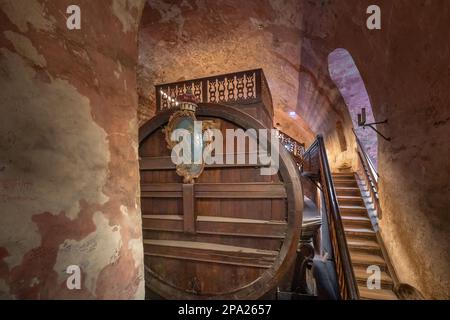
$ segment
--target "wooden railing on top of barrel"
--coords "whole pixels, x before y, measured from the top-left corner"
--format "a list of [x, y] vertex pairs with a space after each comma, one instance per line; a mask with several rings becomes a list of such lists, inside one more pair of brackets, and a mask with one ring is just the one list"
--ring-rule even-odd
[[287, 134], [283, 132], [279, 131], [278, 135], [281, 143], [291, 154], [296, 162], [299, 167], [301, 163], [305, 152], [305, 144], [299, 142]]
[[190, 89], [200, 103], [215, 103], [229, 105], [241, 105], [262, 102], [273, 116], [273, 111], [272, 100], [268, 85], [262, 69], [251, 70], [208, 77], [166, 84], [162, 84], [155, 86], [156, 92], [156, 104], [157, 112], [173, 108], [177, 106], [176, 98]]

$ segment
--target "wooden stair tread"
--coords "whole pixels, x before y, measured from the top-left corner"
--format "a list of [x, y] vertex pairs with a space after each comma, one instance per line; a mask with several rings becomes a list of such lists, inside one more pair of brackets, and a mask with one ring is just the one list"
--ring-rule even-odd
[[334, 188], [338, 191], [341, 190], [353, 190], [357, 191], [355, 190], [359, 191], [359, 187], [341, 187], [338, 186]]
[[[364, 267], [354, 266], [354, 271], [356, 279], [360, 282], [366, 284], [367, 280], [371, 275], [366, 272], [367, 269]], [[389, 284], [389, 285], [393, 284], [392, 278], [385, 272], [381, 270], [381, 279], [380, 279], [382, 284]]]
[[352, 174], [332, 174], [333, 179], [342, 179], [355, 180], [355, 176]]
[[347, 227], [344, 227], [344, 229], [345, 233], [358, 234], [376, 235], [375, 234], [375, 233], [372, 229], [366, 228]]
[[347, 183], [351, 184], [349, 183], [356, 185], [354, 186], [358, 186], [357, 184], [357, 180], [353, 178], [343, 178], [335, 177], [337, 178], [333, 178], [333, 182], [336, 183]]
[[381, 256], [374, 254], [370, 254], [357, 252], [350, 250], [350, 254], [352, 262], [356, 264], [373, 265], [385, 266], [385, 261]]
[[337, 198], [338, 202], [340, 206], [351, 205], [364, 206], [364, 201], [362, 197], [360, 196], [342, 195], [338, 195]]
[[362, 206], [348, 205], [341, 205], [338, 207], [342, 210], [340, 211], [347, 210], [356, 210], [367, 211], [366, 207]]
[[354, 173], [348, 173], [334, 172], [336, 173], [332, 173], [333, 178], [335, 176], [341, 176], [341, 177], [343, 176], [354, 177]]
[[265, 250], [243, 247], [234, 246], [212, 243], [198, 242], [186, 241], [164, 240], [154, 240], [144, 239], [143, 242], [148, 245], [163, 246], [169, 247], [184, 248], [211, 251], [231, 252], [240, 253], [245, 253], [262, 255], [271, 256], [278, 256], [278, 251]]
[[355, 201], [359, 201], [359, 200], [363, 201], [362, 197], [360, 196], [351, 196], [343, 195], [339, 195], [337, 196], [338, 200], [342, 200]]
[[368, 240], [362, 239], [354, 239], [350, 236], [347, 236], [347, 241], [348, 245], [350, 248], [365, 249], [378, 249], [379, 251], [380, 247], [379, 244], [375, 241]]
[[356, 182], [357, 181], [345, 180], [336, 180], [334, 181], [335, 187], [350, 187], [348, 188], [356, 187], [358, 186]]
[[363, 216], [348, 216], [344, 215], [340, 218], [344, 221], [348, 221], [346, 220], [353, 221], [370, 222], [371, 222], [370, 218]]
[[[339, 182], [339, 181], [334, 183], [335, 188], [344, 187], [352, 188], [352, 187], [356, 186], [356, 183], [348, 182]], [[356, 192], [355, 190], [354, 192]]]
[[356, 196], [360, 196], [361, 194], [359, 187], [358, 187], [337, 186], [339, 185], [335, 186], [336, 193], [338, 197], [340, 196], [347, 195]]
[[359, 293], [361, 299], [376, 300], [398, 300], [398, 298], [392, 290], [380, 289], [375, 289], [371, 290], [364, 286], [358, 286]]
[[353, 176], [347, 175], [334, 175], [332, 176], [333, 180], [338, 181], [336, 180], [347, 181], [356, 181], [356, 180], [355, 176], [351, 175]]
[[341, 218], [344, 228], [348, 227], [349, 228], [372, 228], [372, 224], [369, 218], [367, 218], [363, 216], [342, 216]]

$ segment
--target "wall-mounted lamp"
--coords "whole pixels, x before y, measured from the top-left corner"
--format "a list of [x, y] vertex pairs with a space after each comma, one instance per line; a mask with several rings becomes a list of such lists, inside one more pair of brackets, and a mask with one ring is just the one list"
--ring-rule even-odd
[[379, 122], [370, 123], [366, 123], [366, 108], [362, 108], [361, 112], [362, 113], [358, 114], [358, 126], [364, 128], [369, 127], [373, 130], [384, 139], [387, 141], [391, 141], [391, 138], [386, 137], [374, 127], [374, 125], [383, 124], [389, 123], [387, 119], [383, 121]]

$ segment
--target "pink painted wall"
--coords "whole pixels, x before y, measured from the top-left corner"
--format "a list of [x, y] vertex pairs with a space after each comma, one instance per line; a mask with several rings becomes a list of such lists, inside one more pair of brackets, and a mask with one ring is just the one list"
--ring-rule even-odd
[[[144, 297], [143, 258], [139, 197], [137, 149], [137, 97], [135, 65], [137, 60], [137, 28], [143, 1], [76, 1], [82, 11], [82, 30], [67, 30], [64, 14], [71, 1], [5, 0], [0, 3], [0, 98], [1, 102], [0, 133], [0, 298], [7, 299], [94, 299], [132, 299]], [[70, 265], [78, 265], [81, 269], [81, 290], [68, 290], [66, 268]]]

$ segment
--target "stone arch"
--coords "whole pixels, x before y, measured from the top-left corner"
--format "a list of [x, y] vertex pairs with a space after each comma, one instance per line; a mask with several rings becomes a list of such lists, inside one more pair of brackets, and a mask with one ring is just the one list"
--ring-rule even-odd
[[361, 113], [362, 108], [366, 109], [367, 123], [375, 122], [374, 116], [370, 99], [363, 80], [359, 71], [351, 55], [346, 49], [338, 48], [329, 54], [328, 59], [328, 67], [331, 78], [340, 92], [344, 100], [350, 114], [355, 131], [362, 143], [374, 165], [377, 167], [377, 151], [378, 145], [377, 134], [371, 129], [365, 129], [358, 126], [358, 113]]

